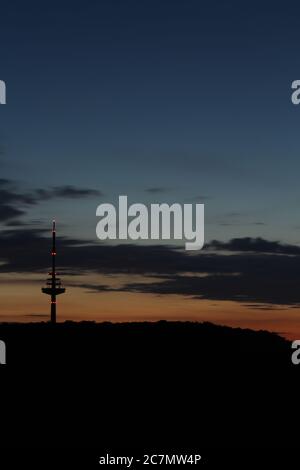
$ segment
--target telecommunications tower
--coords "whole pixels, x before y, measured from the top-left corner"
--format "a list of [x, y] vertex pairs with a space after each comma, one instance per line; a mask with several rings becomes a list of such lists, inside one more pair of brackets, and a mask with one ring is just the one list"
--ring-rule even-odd
[[46, 285], [47, 287], [42, 288], [42, 292], [47, 295], [51, 296], [51, 323], [54, 324], [56, 323], [56, 296], [65, 293], [66, 289], [62, 287], [61, 280], [57, 277], [56, 268], [56, 226], [55, 221], [53, 221], [52, 236], [52, 249], [51, 253], [52, 261], [52, 271], [48, 273], [50, 277], [48, 277]]

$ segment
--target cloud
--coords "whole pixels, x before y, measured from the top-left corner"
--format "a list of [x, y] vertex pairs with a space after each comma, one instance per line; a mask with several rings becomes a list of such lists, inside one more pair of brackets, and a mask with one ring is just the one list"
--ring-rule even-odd
[[149, 293], [163, 295], [177, 294], [178, 295], [190, 296], [197, 299], [204, 299], [217, 301], [226, 300], [241, 302], [255, 302], [267, 304], [284, 305], [300, 305], [300, 296], [296, 286], [299, 285], [300, 278], [299, 274], [296, 280], [290, 277], [283, 282], [277, 277], [270, 277], [270, 272], [265, 277], [259, 276], [248, 276], [242, 273], [238, 276], [220, 275], [216, 275], [204, 277], [188, 277], [177, 275], [170, 276], [170, 278], [162, 282], [131, 284], [124, 286], [122, 290], [130, 292]]
[[66, 283], [64, 284], [68, 287], [72, 287], [85, 289], [87, 293], [107, 292], [109, 292], [113, 290], [118, 291], [118, 289], [113, 289], [107, 285], [100, 284], [82, 283], [77, 284], [75, 283]]
[[[108, 285], [83, 283], [79, 285], [74, 282], [73, 286], [96, 292], [112, 290], [166, 295], [175, 294], [201, 299], [216, 300], [232, 300], [240, 302], [291, 306], [300, 304], [300, 250], [298, 246], [283, 244], [262, 239], [243, 238], [231, 240], [227, 242], [214, 241], [209, 244], [207, 249], [192, 255], [180, 249], [168, 246], [112, 245], [84, 242], [80, 239], [62, 237], [58, 238], [58, 263], [60, 272], [75, 275], [91, 272], [102, 274], [128, 274], [128, 282], [116, 289]], [[0, 272], [7, 273], [46, 272], [49, 264], [49, 252], [50, 240], [45, 229], [28, 229], [24, 230], [5, 230], [0, 233]], [[153, 278], [153, 282], [130, 282], [130, 274]]]
[[[5, 178], [0, 178], [0, 186], [5, 186], [10, 185], [10, 180]], [[1, 156], [1, 152], [0, 150], [0, 154]]]
[[12, 219], [14, 219], [20, 217], [25, 214], [25, 212], [12, 206], [0, 202], [0, 221], [5, 222], [9, 221]]
[[0, 222], [10, 226], [13, 224], [15, 225], [19, 223], [18, 219], [27, 213], [28, 207], [38, 204], [43, 201], [58, 198], [71, 199], [88, 198], [86, 197], [103, 196], [102, 192], [98, 190], [85, 188], [81, 188], [69, 185], [52, 187], [48, 189], [34, 189], [30, 191], [24, 191], [19, 185], [12, 181], [1, 177], [0, 182]]
[[169, 189], [164, 187], [151, 187], [146, 189], [145, 188], [145, 192], [147, 192], [153, 194], [165, 193], [169, 191]]
[[204, 201], [206, 201], [212, 199], [210, 196], [204, 195], [196, 195], [198, 196], [194, 196], [186, 199], [186, 201], [191, 202], [196, 202], [200, 203]]
[[[72, 272], [82, 273], [89, 270], [101, 273], [140, 273], [160, 271], [164, 273], [164, 265], [173, 272], [177, 264], [187, 267], [190, 263], [185, 263], [185, 255], [170, 248], [161, 246], [120, 245], [116, 246], [85, 242], [79, 239], [59, 237], [59, 266]], [[50, 240], [44, 235], [48, 235], [48, 230], [41, 228], [31, 229], [27, 229], [5, 230], [0, 233], [0, 260], [5, 261], [5, 265], [0, 266], [0, 271], [5, 272], [15, 271], [36, 272], [48, 266], [49, 260], [49, 250]]]
[[78, 199], [79, 198], [98, 196], [103, 196], [102, 192], [98, 190], [82, 188], [78, 188], [70, 185], [62, 186], [53, 187], [47, 190], [43, 189], [39, 189], [35, 190], [33, 194], [37, 203], [40, 200], [46, 200], [56, 198]]
[[11, 204], [20, 205], [18, 204], [30, 205], [35, 203], [35, 199], [34, 195], [26, 193], [21, 193], [17, 191], [15, 186], [12, 181], [2, 178], [0, 181], [0, 204], [3, 205]]
[[246, 237], [244, 238], [236, 238], [232, 239], [228, 242], [222, 242], [214, 240], [207, 246], [215, 250], [222, 250], [236, 252], [252, 252], [280, 254], [295, 255], [300, 255], [300, 248], [299, 246], [283, 244], [278, 241], [269, 241], [259, 237], [255, 238]]

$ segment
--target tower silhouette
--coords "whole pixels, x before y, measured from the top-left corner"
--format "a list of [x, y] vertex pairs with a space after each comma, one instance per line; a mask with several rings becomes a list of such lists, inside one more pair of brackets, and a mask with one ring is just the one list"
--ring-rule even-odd
[[57, 277], [56, 268], [56, 224], [54, 219], [53, 223], [52, 234], [52, 249], [51, 253], [52, 261], [52, 271], [48, 273], [50, 277], [48, 278], [46, 283], [47, 287], [42, 288], [42, 292], [47, 295], [51, 296], [51, 323], [54, 324], [56, 323], [56, 296], [65, 293], [66, 289], [62, 287], [61, 280]]

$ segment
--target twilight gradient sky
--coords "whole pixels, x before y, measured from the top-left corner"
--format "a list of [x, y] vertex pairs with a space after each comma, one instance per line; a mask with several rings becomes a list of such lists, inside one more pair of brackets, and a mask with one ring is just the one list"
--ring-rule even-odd
[[[299, 256], [300, 226], [299, 199], [300, 108], [291, 104], [291, 81], [300, 78], [300, 4], [295, 1], [239, 1], [117, 0], [41, 2], [6, 2], [1, 5], [0, 30], [0, 78], [7, 83], [7, 106], [0, 106], [0, 203], [1, 315], [4, 320], [41, 320], [48, 311], [47, 299], [39, 292], [49, 260], [45, 238], [53, 216], [57, 219], [62, 251], [61, 263], [69, 293], [60, 299], [60, 318], [108, 320], [156, 319], [161, 318], [207, 320], [236, 325], [272, 329], [293, 336], [300, 330], [297, 290], [300, 282]], [[131, 202], [204, 202], [206, 206], [206, 241], [219, 240], [193, 259], [177, 249], [161, 246], [156, 263], [149, 264], [151, 246], [138, 245], [142, 252], [135, 252], [133, 247], [122, 247], [122, 262], [118, 262], [118, 247], [113, 246], [103, 268], [103, 247], [95, 237], [96, 207], [100, 202], [115, 202], [119, 194], [127, 194]], [[159, 260], [166, 256], [163, 267]]]

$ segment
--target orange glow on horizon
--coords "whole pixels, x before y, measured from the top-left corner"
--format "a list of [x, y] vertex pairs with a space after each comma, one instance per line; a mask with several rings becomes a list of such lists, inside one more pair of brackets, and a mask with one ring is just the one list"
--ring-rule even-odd
[[[92, 281], [101, 285], [104, 281], [104, 276], [91, 275], [91, 279], [81, 278], [68, 278], [66, 283], [67, 291], [65, 295], [60, 297], [57, 302], [58, 306], [57, 315], [58, 321], [72, 320], [77, 321], [109, 321], [113, 322], [169, 320], [174, 321], [207, 321], [232, 327], [249, 328], [257, 330], [263, 329], [276, 332], [290, 339], [300, 338], [300, 326], [298, 309], [278, 306], [271, 307], [263, 306], [262, 310], [258, 304], [256, 309], [245, 304], [231, 301], [215, 301], [195, 299], [178, 295], [160, 295], [114, 291], [92, 292], [85, 288], [68, 286], [68, 282], [73, 284]], [[50, 304], [40, 291], [40, 287], [43, 283], [43, 275], [27, 275], [27, 281], [16, 279], [16, 274], [5, 275], [5, 279], [1, 280], [2, 287], [1, 292], [2, 305], [1, 306], [0, 321], [16, 321], [21, 322], [48, 321], [50, 314]], [[125, 282], [126, 276], [108, 276], [111, 285], [114, 289]], [[105, 282], [108, 282], [107, 276]]]

